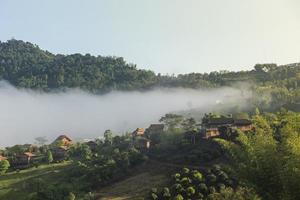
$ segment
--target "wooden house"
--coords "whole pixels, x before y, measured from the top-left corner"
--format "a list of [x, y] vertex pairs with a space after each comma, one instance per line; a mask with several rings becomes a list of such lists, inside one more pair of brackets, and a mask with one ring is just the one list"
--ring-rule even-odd
[[250, 120], [246, 119], [235, 119], [234, 122], [234, 126], [240, 130], [243, 131], [243, 132], [252, 130], [254, 128], [252, 122]]
[[253, 126], [251, 121], [247, 119], [235, 119], [231, 117], [214, 117], [216, 118], [211, 118], [205, 119], [201, 125], [202, 126], [201, 133], [202, 138], [206, 138], [205, 139], [213, 137], [217, 137], [221, 136], [225, 132], [229, 130], [231, 131], [232, 129], [236, 128], [244, 132], [249, 131], [253, 129]]
[[69, 147], [63, 146], [58, 146], [60, 147], [55, 147], [51, 149], [52, 154], [53, 156], [53, 160], [56, 161], [61, 161], [65, 160], [66, 156], [67, 156], [68, 148]]
[[151, 140], [143, 137], [139, 137], [135, 142], [135, 145], [134, 146], [138, 149], [142, 150], [146, 150], [150, 148], [151, 142]]
[[52, 151], [53, 159], [56, 161], [61, 161], [66, 159], [67, 153], [69, 149], [72, 144], [72, 139], [65, 135], [60, 135], [60, 136], [56, 138], [54, 142], [52, 144], [51, 153]]
[[29, 164], [33, 164], [34, 160], [36, 156], [36, 155], [30, 152], [24, 152], [24, 153], [17, 155], [16, 156], [12, 163], [12, 165], [16, 168], [25, 168], [27, 167], [31, 165]]
[[216, 137], [220, 136], [220, 132], [218, 128], [206, 128], [206, 129], [202, 131], [202, 138], [208, 139], [209, 138]]
[[134, 136], [143, 136], [145, 132], [145, 129], [143, 128], [138, 128], [131, 134]]

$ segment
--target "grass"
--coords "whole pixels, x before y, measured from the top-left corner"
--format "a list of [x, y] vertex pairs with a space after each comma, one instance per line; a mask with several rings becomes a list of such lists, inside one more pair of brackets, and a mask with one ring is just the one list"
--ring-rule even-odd
[[167, 185], [168, 175], [175, 169], [149, 161], [145, 164], [139, 167], [134, 174], [128, 178], [115, 183], [109, 186], [99, 189], [96, 194], [97, 194], [99, 200], [140, 200], [144, 199], [146, 195], [150, 192], [151, 188], [156, 187], [161, 187]]
[[27, 188], [29, 187], [28, 182], [35, 179], [42, 178], [47, 182], [53, 183], [59, 181], [60, 174], [66, 169], [69, 163], [62, 163], [47, 165], [42, 165], [37, 168], [32, 168], [15, 172], [8, 173], [0, 176], [0, 199], [7, 200], [27, 200], [29, 197], [31, 192]]
[[[151, 188], [156, 187], [160, 188], [168, 185], [169, 176], [182, 166], [167, 164], [162, 162], [149, 160], [145, 163], [134, 168], [127, 174], [126, 178], [120, 180], [110, 185], [97, 189], [93, 192], [99, 200], [139, 200], [144, 199], [146, 195], [150, 192]], [[37, 168], [33, 168], [22, 170], [19, 172], [13, 172], [0, 176], [0, 200], [28, 200], [32, 194], [36, 191], [36, 186], [32, 186], [32, 181], [41, 178], [47, 183], [53, 184], [57, 183], [66, 184], [66, 178], [65, 171], [70, 169], [71, 167], [70, 163], [67, 162], [63, 163], [47, 165], [42, 165]]]
[[[133, 170], [132, 173], [128, 174], [128, 177], [108, 186], [98, 189], [95, 193], [98, 198], [102, 200], [122, 200], [131, 199], [133, 200], [144, 199], [145, 195], [154, 187], [159, 187], [165, 185], [168, 179], [168, 175], [172, 169], [171, 167], [167, 167], [150, 161]], [[47, 183], [51, 183], [52, 184], [64, 181], [64, 173], [70, 166], [68, 162], [64, 163], [47, 165], [42, 165], [37, 168], [33, 168], [22, 170], [19, 172], [13, 172], [0, 176], [0, 200], [28, 200], [35, 190], [35, 188], [31, 188], [30, 181], [41, 178]]]

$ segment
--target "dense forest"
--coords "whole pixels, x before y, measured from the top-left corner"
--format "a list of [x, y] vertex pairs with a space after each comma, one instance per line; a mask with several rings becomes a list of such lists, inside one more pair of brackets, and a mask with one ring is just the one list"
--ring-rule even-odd
[[108, 92], [112, 90], [121, 90], [125, 91], [134, 90], [146, 90], [158, 87], [163, 87], [204, 88], [215, 88], [224, 86], [243, 87], [251, 90], [261, 98], [253, 99], [255, 106], [266, 109], [277, 108], [285, 105], [290, 109], [296, 110], [299, 106], [300, 98], [300, 90], [298, 86], [300, 83], [300, 63], [278, 66], [275, 64], [256, 64], [252, 70], [235, 72], [224, 71], [205, 73], [196, 73], [173, 75], [161, 75], [149, 70], [144, 70], [138, 69], [136, 65], [127, 63], [122, 57], [110, 57], [75, 54], [69, 55], [53, 54], [47, 51], [42, 50], [36, 45], [19, 40], [12, 39], [5, 42], [0, 42], [0, 79], [5, 80], [19, 88], [28, 88], [45, 91], [57, 91], [69, 88], [80, 88], [95, 93], [99, 93]]

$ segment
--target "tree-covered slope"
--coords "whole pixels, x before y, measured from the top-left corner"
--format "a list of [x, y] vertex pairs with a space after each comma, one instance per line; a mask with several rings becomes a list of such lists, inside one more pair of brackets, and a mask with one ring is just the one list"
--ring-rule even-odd
[[113, 89], [126, 90], [146, 88], [155, 83], [156, 77], [154, 73], [150, 71], [137, 69], [135, 65], [129, 64], [119, 57], [107, 57], [76, 54], [68, 55], [55, 55], [41, 49], [37, 46], [30, 43], [17, 40], [8, 40], [10, 41], [0, 43], [0, 77], [8, 81], [15, 86], [28, 88], [48, 90], [67, 87], [70, 88], [77, 87], [93, 91], [103, 91]]
[[[36, 45], [19, 40], [12, 39], [5, 42], [0, 42], [0, 78], [8, 81], [15, 86], [35, 89], [39, 89], [47, 91], [56, 89], [67, 88], [79, 88], [95, 92], [100, 92], [114, 90], [136, 90], [145, 89], [162, 86], [169, 87], [205, 88], [235, 85], [235, 83], [246, 82], [257, 85], [263, 89], [268, 88], [268, 90], [277, 89], [282, 95], [289, 96], [284, 93], [297, 92], [299, 97], [298, 85], [300, 84], [300, 63], [278, 66], [275, 64], [256, 64], [253, 70], [235, 72], [223, 71], [207, 73], [198, 73], [182, 74], [175, 76], [156, 74], [152, 71], [139, 69], [133, 64], [126, 63], [122, 57], [110, 57], [75, 54], [67, 55], [55, 54], [42, 50]], [[294, 93], [291, 98], [295, 98]]]

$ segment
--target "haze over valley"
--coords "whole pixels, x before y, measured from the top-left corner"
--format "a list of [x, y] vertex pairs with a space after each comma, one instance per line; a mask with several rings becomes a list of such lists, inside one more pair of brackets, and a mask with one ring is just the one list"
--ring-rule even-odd
[[207, 113], [217, 105], [238, 105], [242, 107], [246, 105], [246, 101], [252, 94], [244, 89], [242, 90], [226, 87], [215, 89], [201, 89], [159, 88], [148, 91], [141, 92], [135, 91], [129, 92], [115, 91], [101, 95], [97, 95], [86, 92], [79, 89], [69, 89], [65, 92], [48, 93], [35, 91], [28, 89], [18, 89], [3, 81], [0, 84], [0, 121], [5, 122], [0, 124], [1, 135], [6, 139], [0, 141], [2, 147], [16, 144], [32, 143], [36, 137], [42, 136], [46, 136], [50, 143], [57, 135], [66, 134], [73, 138], [90, 139], [103, 136], [105, 130], [110, 129], [117, 134], [123, 134], [128, 131], [131, 132], [138, 127], [147, 127], [152, 123], [157, 123], [161, 116], [170, 112], [197, 109]]

